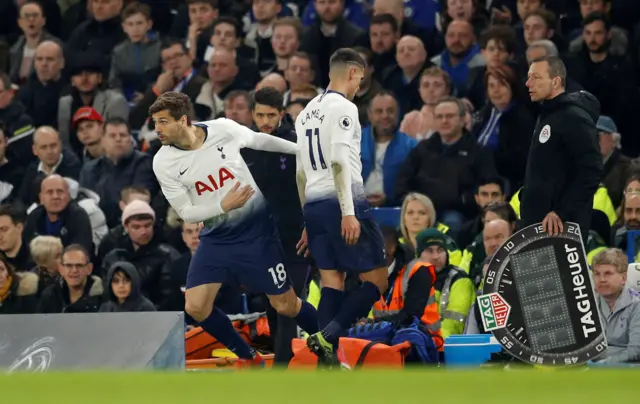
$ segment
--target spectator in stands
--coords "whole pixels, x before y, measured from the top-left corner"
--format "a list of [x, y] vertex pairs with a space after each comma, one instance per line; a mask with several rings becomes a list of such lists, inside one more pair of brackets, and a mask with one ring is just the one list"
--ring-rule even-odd
[[197, 117], [201, 120], [208, 120], [213, 119], [223, 112], [224, 108], [223, 100], [230, 91], [242, 89], [238, 77], [239, 70], [236, 61], [236, 54], [235, 50], [223, 48], [216, 48], [212, 53], [207, 67], [208, 81], [202, 85], [201, 90], [195, 101], [194, 109]]
[[486, 63], [482, 55], [473, 32], [473, 28], [469, 22], [457, 20], [450, 23], [446, 29], [445, 41], [446, 45], [446, 49], [440, 54], [432, 58], [431, 62], [440, 67], [450, 75], [452, 82], [454, 93], [462, 95], [465, 93], [469, 77], [470, 70], [476, 67], [484, 66]]
[[121, 26], [120, 16], [123, 6], [123, 0], [89, 0], [91, 5], [91, 16], [75, 28], [71, 34], [66, 45], [66, 53], [70, 55], [82, 54], [90, 51], [95, 55], [97, 64], [100, 66], [102, 73], [108, 73], [108, 69], [110, 65], [110, 58], [114, 47], [126, 38]]
[[129, 115], [129, 106], [123, 95], [113, 90], [101, 90], [103, 79], [101, 68], [97, 63], [93, 55], [75, 55], [75, 60], [70, 68], [71, 82], [73, 87], [70, 95], [66, 95], [60, 98], [58, 113], [58, 128], [63, 144], [71, 147], [77, 155], [81, 155], [83, 147], [73, 132], [71, 126], [73, 117], [80, 108], [88, 106], [92, 107], [106, 119], [118, 118], [127, 120]]
[[22, 186], [19, 192], [19, 199], [27, 207], [34, 203], [38, 203], [39, 184], [45, 176], [55, 173], [63, 177], [68, 177], [78, 180], [81, 168], [81, 163], [75, 154], [70, 150], [63, 147], [62, 142], [58, 133], [53, 127], [45, 126], [37, 129], [33, 137], [33, 154], [37, 157], [37, 161], [31, 163], [28, 167], [25, 173]]
[[478, 145], [475, 139], [464, 127], [465, 107], [461, 101], [452, 97], [445, 97], [439, 101], [435, 109], [435, 115], [437, 132], [427, 140], [418, 144], [411, 152], [400, 171], [396, 183], [396, 194], [399, 199], [410, 192], [420, 192], [430, 197], [441, 216], [439, 220], [451, 228], [451, 237], [455, 240], [465, 219], [465, 215], [473, 215], [476, 211], [473, 196], [478, 179], [496, 175], [492, 157]]
[[84, 147], [81, 155], [83, 164], [101, 157], [105, 154], [102, 144], [103, 127], [104, 119], [101, 114], [96, 111], [93, 107], [83, 107], [77, 110], [72, 120], [72, 129], [76, 130], [77, 138]]
[[19, 189], [22, 184], [25, 167], [24, 163], [14, 159], [9, 160], [6, 156], [6, 150], [9, 139], [6, 125], [0, 120], [0, 203], [5, 203], [10, 202], [17, 197]]
[[606, 249], [594, 257], [592, 268], [595, 284], [595, 290], [597, 294], [597, 304], [600, 315], [605, 323], [605, 335], [609, 344], [604, 357], [597, 362], [611, 364], [616, 364], [630, 362], [637, 362], [640, 358], [640, 297], [626, 285], [628, 264], [628, 259], [624, 252], [618, 249]]
[[77, 180], [70, 178], [65, 178], [69, 186], [69, 189], [71, 200], [76, 202], [80, 207], [84, 209], [88, 216], [91, 224], [92, 230], [94, 250], [96, 252], [101, 241], [107, 234], [109, 230], [107, 226], [106, 217], [104, 213], [99, 207], [100, 197], [94, 192], [89, 189], [79, 187], [79, 184]]
[[278, 15], [282, 9], [282, 0], [252, 0], [252, 11], [255, 22], [248, 29], [245, 38], [245, 44], [249, 47], [253, 49], [255, 53], [254, 60], [262, 76], [271, 71], [276, 62], [276, 56], [272, 47], [271, 43], [274, 30], [274, 24]]
[[83, 246], [76, 244], [71, 244], [64, 249], [59, 267], [61, 279], [48, 287], [42, 292], [38, 306], [37, 312], [42, 313], [85, 313], [98, 312], [103, 296], [104, 289], [102, 281], [98, 276], [92, 275], [93, 268], [89, 254]]
[[99, 312], [143, 312], [156, 311], [155, 306], [145, 297], [141, 294], [141, 281], [137, 269], [131, 264], [127, 262], [115, 262], [108, 270], [105, 280], [105, 284], [108, 289], [105, 300], [100, 307]]
[[334, 1], [322, 0], [316, 0], [314, 4], [318, 19], [314, 24], [310, 26], [304, 34], [301, 43], [301, 49], [308, 54], [314, 54], [317, 59], [316, 67], [317, 69], [316, 82], [323, 88], [327, 86], [329, 81], [329, 58], [337, 49], [347, 47], [352, 47], [358, 44], [363, 33], [360, 29], [343, 18], [343, 13], [345, 9], [345, 0]]
[[92, 240], [92, 227], [87, 213], [76, 202], [71, 200], [68, 183], [58, 174], [51, 174], [42, 180], [39, 198], [41, 205], [34, 209], [28, 216], [24, 226], [23, 240], [25, 244], [37, 235], [48, 235], [60, 238], [64, 246], [68, 246], [72, 244], [79, 244], [88, 251], [92, 251], [93, 247]]
[[17, 94], [17, 98], [25, 107], [28, 115], [33, 116], [34, 126], [51, 126], [56, 127], [58, 123], [58, 114], [59, 100], [69, 89], [68, 82], [60, 75], [65, 64], [62, 47], [58, 42], [48, 40], [40, 43], [35, 51], [34, 60], [35, 74], [31, 74], [20, 88]]
[[383, 74], [382, 83], [384, 88], [393, 92], [398, 100], [401, 115], [420, 108], [422, 104], [418, 90], [421, 72], [432, 64], [427, 61], [427, 53], [422, 42], [417, 37], [411, 36], [404, 36], [398, 42], [396, 48], [396, 57], [397, 65], [386, 70]]
[[35, 312], [37, 306], [38, 278], [36, 274], [29, 272], [25, 272], [17, 273], [13, 267], [4, 256], [0, 256], [0, 315], [5, 314], [30, 314]]
[[[284, 73], [284, 78], [286, 79], [289, 89], [296, 87], [313, 85], [314, 79], [316, 78], [315, 74], [315, 70], [310, 57], [307, 53], [301, 52], [296, 52], [289, 58], [289, 62]], [[288, 91], [285, 94], [285, 103], [289, 101], [289, 96]], [[317, 93], [321, 93], [319, 89]]]
[[298, 101], [289, 102], [289, 103], [286, 108], [286, 113], [290, 115], [293, 121], [295, 122], [298, 116], [306, 106], [308, 102], [308, 100], [296, 100]]
[[368, 114], [371, 125], [364, 127], [362, 131], [361, 148], [362, 173], [365, 184], [365, 193], [370, 204], [375, 207], [384, 206], [396, 206], [400, 203], [395, 198], [395, 182], [400, 169], [410, 152], [417, 144], [416, 140], [398, 131], [398, 103], [391, 93], [381, 91], [372, 98], [368, 110]]
[[419, 92], [421, 100], [423, 104], [421, 108], [407, 113], [402, 120], [400, 127], [400, 131], [418, 140], [428, 139], [435, 131], [434, 109], [438, 101], [451, 93], [451, 80], [449, 74], [435, 65], [424, 70], [420, 76], [419, 87]]
[[630, 192], [625, 192], [624, 199], [621, 209], [621, 215], [617, 223], [612, 230], [613, 233], [611, 243], [612, 247], [620, 248], [626, 250], [627, 246], [627, 235], [628, 231], [635, 231], [640, 230], [640, 193], [636, 191], [632, 191]]
[[447, 242], [445, 236], [434, 228], [428, 228], [419, 233], [416, 239], [416, 256], [434, 265], [436, 272], [436, 280], [434, 286], [436, 290], [435, 296], [441, 320], [441, 332], [443, 338], [462, 333], [464, 328], [465, 321], [476, 296], [474, 285], [464, 271], [450, 263], [447, 250]]
[[630, 159], [620, 151], [621, 145], [621, 136], [614, 121], [609, 117], [604, 115], [599, 117], [596, 125], [599, 133], [599, 141], [600, 149], [604, 162], [604, 177], [603, 182], [615, 207], [619, 206], [623, 197], [624, 185], [628, 176], [631, 163]]
[[285, 103], [291, 102], [299, 100], [310, 100], [314, 98], [318, 95], [318, 88], [313, 86], [309, 84], [302, 84], [291, 88], [284, 94], [288, 98]]
[[535, 125], [535, 119], [522, 92], [522, 87], [513, 69], [504, 63], [503, 65], [492, 67], [485, 71], [484, 86], [488, 102], [484, 107], [477, 112], [472, 133], [477, 140], [479, 145], [493, 154], [498, 174], [507, 179], [512, 189], [519, 188], [523, 181], [530, 144]]
[[29, 244], [29, 250], [32, 258], [36, 266], [31, 270], [39, 277], [38, 288], [39, 295], [49, 286], [58, 282], [60, 278], [59, 269], [63, 249], [63, 245], [59, 238], [50, 236], [36, 236]]
[[0, 250], [2, 254], [16, 271], [20, 272], [29, 270], [33, 265], [29, 252], [28, 239], [23, 237], [26, 216], [20, 206], [6, 204], [0, 206]]
[[141, 279], [141, 289], [144, 296], [151, 300], [158, 310], [166, 310], [171, 302], [173, 294], [177, 293], [171, 279], [171, 264], [180, 254], [172, 247], [159, 241], [161, 235], [155, 232], [154, 225], [156, 217], [153, 209], [146, 202], [139, 200], [134, 200], [125, 207], [122, 216], [122, 224], [125, 231], [118, 240], [116, 248], [107, 253], [102, 263], [102, 273], [106, 273], [113, 264], [120, 261], [131, 263], [137, 270]]
[[14, 159], [22, 164], [33, 160], [33, 154], [31, 150], [32, 142], [32, 136], [35, 131], [32, 118], [28, 115], [25, 107], [15, 96], [15, 92], [8, 75], [0, 70], [0, 121], [4, 122], [6, 126], [5, 135], [8, 139], [6, 153], [8, 159]]
[[124, 94], [126, 99], [136, 102], [141, 100], [148, 86], [154, 82], [160, 72], [160, 42], [157, 37], [152, 37], [149, 33], [153, 24], [150, 7], [144, 3], [132, 2], [124, 8], [121, 17], [123, 29], [128, 37], [115, 47], [112, 53], [108, 84], [110, 88], [118, 90]]
[[[610, 38], [611, 24], [602, 13], [592, 13], [583, 20], [583, 37], [585, 45], [579, 52], [570, 54], [566, 59], [567, 74], [580, 83], [583, 87], [597, 98], [601, 105], [600, 113], [612, 117], [623, 133], [635, 130], [635, 120], [631, 118], [634, 112], [632, 107], [637, 99], [637, 74], [632, 64], [625, 55], [615, 55], [611, 53]], [[634, 155], [640, 150], [640, 142], [636, 141], [624, 145], [627, 153]]]
[[404, 0], [373, 0], [373, 16], [388, 14], [392, 15], [396, 22], [398, 27], [399, 37], [408, 36], [414, 36], [420, 38], [426, 50], [428, 55], [436, 55], [442, 51], [442, 40], [441, 36], [435, 27], [427, 28], [423, 28], [410, 19], [405, 17], [405, 4]]
[[[510, 26], [503, 25], [489, 27], [480, 37], [479, 45], [480, 45], [482, 57], [486, 62], [486, 66], [478, 66], [470, 69], [467, 87], [464, 91], [465, 96], [472, 104], [475, 110], [482, 108], [486, 102], [485, 74], [488, 68], [498, 68], [515, 59], [517, 47], [517, 42], [515, 32]], [[520, 83], [517, 87], [521, 87]]]
[[392, 14], [379, 14], [372, 17], [370, 23], [368, 40], [370, 45], [369, 46], [374, 56], [373, 60], [374, 76], [378, 81], [382, 81], [385, 70], [392, 67], [396, 64], [396, 54], [395, 47], [400, 38], [399, 33], [398, 23]]
[[249, 127], [253, 126], [253, 119], [251, 113], [251, 99], [249, 93], [246, 91], [240, 90], [236, 90], [228, 93], [224, 101], [224, 116], [228, 119], [230, 119], [244, 126]]
[[550, 40], [560, 49], [565, 50], [565, 43], [556, 33], [554, 28], [556, 27], [556, 17], [554, 13], [543, 8], [541, 8], [530, 12], [523, 18], [523, 27], [522, 31], [519, 31], [521, 43], [521, 48], [524, 49], [532, 44], [533, 42], [541, 40]]
[[299, 49], [302, 32], [302, 26], [299, 20], [294, 17], [286, 17], [277, 19], [273, 26], [273, 35], [271, 38], [271, 45], [276, 58], [276, 62], [270, 72], [274, 72], [279, 74], [284, 75], [289, 63], [291, 57]]
[[54, 36], [48, 33], [44, 28], [46, 20], [43, 9], [39, 2], [35, 1], [24, 1], [20, 6], [18, 23], [23, 34], [19, 37], [10, 50], [10, 59], [11, 63], [9, 71], [10, 77], [13, 83], [17, 84], [21, 84], [25, 82], [33, 72], [33, 65], [36, 49], [41, 42], [49, 40], [58, 40]]
[[473, 242], [477, 235], [482, 232], [483, 227], [485, 207], [492, 203], [505, 201], [505, 196], [504, 181], [498, 177], [491, 177], [487, 178], [481, 178], [477, 184], [474, 199], [478, 208], [478, 214], [472, 219], [464, 223], [459, 234], [458, 240], [461, 246], [466, 246]]
[[270, 73], [263, 78], [255, 87], [255, 92], [263, 88], [269, 87], [277, 89], [280, 93], [284, 94], [287, 90], [287, 83], [283, 77], [276, 73]]
[[[492, 256], [512, 234], [513, 228], [507, 220], [500, 218], [487, 221], [484, 223], [484, 227], [482, 231], [483, 243], [486, 256]], [[478, 268], [469, 268], [469, 274], [473, 281], [474, 285], [478, 286], [482, 279], [483, 272], [482, 267]]]
[[479, 37], [489, 23], [488, 15], [482, 6], [478, 7], [477, 0], [464, 0], [460, 1], [452, 0], [448, 0], [443, 3], [444, 7], [440, 15], [442, 21], [440, 26], [447, 27], [452, 21], [459, 20], [468, 22], [473, 26], [475, 36]]
[[219, 16], [218, 2], [215, 0], [187, 0], [189, 21], [189, 25], [186, 37], [185, 47], [189, 50], [189, 56], [193, 59], [195, 59], [197, 54], [198, 43], [201, 36], [205, 36], [209, 29]]
[[91, 189], [100, 196], [100, 207], [106, 215], [109, 227], [115, 226], [119, 220], [118, 200], [121, 190], [125, 187], [131, 185], [140, 185], [146, 187], [153, 196], [158, 188], [152, 169], [152, 156], [133, 149], [133, 142], [129, 126], [126, 121], [119, 119], [106, 120], [102, 143], [106, 155], [86, 164], [82, 169], [79, 182], [81, 187]]
[[362, 126], [365, 126], [369, 124], [368, 112], [367, 111], [373, 97], [377, 94], [384, 91], [382, 85], [373, 77], [374, 71], [373, 61], [374, 55], [369, 49], [360, 46], [354, 48], [365, 61], [366, 65], [364, 72], [364, 76], [361, 81], [359, 89], [356, 94], [353, 101], [357, 105], [359, 112], [359, 121]]
[[142, 99], [131, 111], [130, 121], [131, 126], [136, 129], [143, 127], [148, 119], [148, 109], [155, 101], [159, 95], [169, 91], [178, 91], [188, 95], [192, 102], [194, 102], [206, 80], [195, 72], [192, 66], [193, 59], [189, 56], [188, 51], [182, 42], [174, 40], [169, 40], [161, 45], [161, 50], [162, 72], [158, 77], [154, 85], [147, 89]]
[[[580, 3], [580, 15], [583, 20], [593, 13], [601, 13], [611, 20], [611, 8], [612, 4], [611, 0], [591, 0], [587, 1], [583, 0]], [[613, 55], [625, 55], [627, 52], [629, 40], [627, 33], [623, 28], [615, 26], [611, 26], [610, 50]], [[578, 53], [585, 43], [582, 37], [583, 31], [579, 28], [570, 33], [568, 39], [572, 41], [569, 44], [569, 52]]]

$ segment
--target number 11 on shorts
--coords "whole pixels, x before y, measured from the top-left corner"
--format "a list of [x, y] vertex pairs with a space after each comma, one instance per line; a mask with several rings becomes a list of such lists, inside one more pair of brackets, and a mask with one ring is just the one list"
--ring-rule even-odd
[[275, 270], [274, 267], [269, 268], [268, 270], [271, 275], [273, 279], [274, 284], [279, 288], [281, 288], [284, 284], [287, 278], [287, 276], [284, 265], [280, 263], [275, 266]]

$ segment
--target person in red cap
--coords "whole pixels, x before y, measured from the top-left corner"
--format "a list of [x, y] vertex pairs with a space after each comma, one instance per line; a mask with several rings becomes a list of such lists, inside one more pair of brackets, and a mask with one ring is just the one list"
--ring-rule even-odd
[[75, 112], [72, 121], [72, 128], [76, 131], [78, 139], [84, 147], [82, 154], [83, 163], [100, 157], [104, 155], [104, 150], [101, 142], [103, 130], [104, 117], [92, 107], [82, 107]]

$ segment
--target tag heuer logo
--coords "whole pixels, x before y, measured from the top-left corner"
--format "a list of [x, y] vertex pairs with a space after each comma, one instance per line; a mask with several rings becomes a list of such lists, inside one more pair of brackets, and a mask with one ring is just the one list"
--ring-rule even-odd
[[487, 332], [505, 327], [512, 307], [505, 301], [499, 293], [496, 292], [485, 295], [477, 296], [477, 301], [483, 324], [484, 327]]

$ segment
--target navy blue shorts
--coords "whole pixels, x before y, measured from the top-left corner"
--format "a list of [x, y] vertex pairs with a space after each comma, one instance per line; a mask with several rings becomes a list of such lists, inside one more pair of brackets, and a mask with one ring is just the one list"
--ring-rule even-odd
[[356, 202], [355, 207], [356, 218], [360, 221], [361, 232], [357, 244], [350, 246], [346, 244], [341, 233], [341, 224], [342, 216], [338, 201], [334, 199], [326, 199], [305, 204], [304, 215], [308, 239], [309, 250], [318, 267], [322, 269], [333, 269], [345, 272], [353, 272], [362, 273], [387, 266], [385, 258], [385, 247], [383, 237], [377, 223], [373, 220], [370, 206], [366, 201]]
[[245, 286], [253, 293], [264, 293], [268, 295], [279, 295], [290, 289], [290, 282], [284, 265], [285, 261], [283, 251], [278, 237], [275, 233], [272, 237], [258, 237], [250, 241], [236, 244], [215, 244], [210, 237], [201, 237], [198, 247], [192, 258], [188, 271], [186, 285], [187, 289], [210, 283], [219, 283], [223, 284], [229, 281], [233, 281]]

